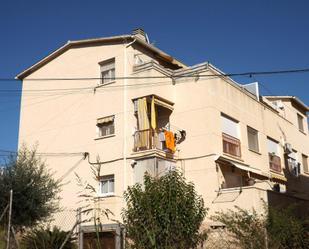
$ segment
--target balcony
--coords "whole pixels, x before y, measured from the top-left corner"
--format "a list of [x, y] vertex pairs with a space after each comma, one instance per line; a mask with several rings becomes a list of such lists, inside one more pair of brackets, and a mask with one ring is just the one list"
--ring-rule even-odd
[[222, 132], [223, 148], [223, 152], [231, 155], [237, 157], [241, 157], [241, 144], [240, 140], [227, 134], [223, 133]]
[[154, 149], [164, 150], [165, 148], [164, 134], [163, 132], [156, 129], [147, 129], [145, 130], [140, 130], [135, 132], [134, 135], [134, 146], [133, 151], [135, 152]]
[[136, 152], [148, 150], [161, 150], [165, 152], [175, 152], [175, 134], [169, 131], [170, 127], [170, 116], [173, 110], [173, 103], [156, 95], [152, 94], [135, 99], [133, 99], [134, 107], [134, 112], [136, 119], [136, 128], [137, 130], [134, 134], [134, 146], [133, 151]]
[[281, 172], [281, 161], [280, 157], [274, 154], [270, 153], [269, 154], [269, 163], [270, 169], [277, 172]]

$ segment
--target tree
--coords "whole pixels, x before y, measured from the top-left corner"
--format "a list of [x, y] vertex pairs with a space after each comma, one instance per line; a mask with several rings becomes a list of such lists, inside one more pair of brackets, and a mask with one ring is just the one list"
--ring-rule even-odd
[[280, 208], [269, 207], [265, 205], [264, 215], [260, 215], [255, 211], [249, 211], [236, 206], [234, 210], [229, 210], [226, 212], [218, 212], [211, 218], [224, 224], [228, 233], [227, 239], [229, 244], [234, 245], [238, 248], [249, 249], [269, 248], [270, 249], [284, 249], [286, 248], [301, 249], [309, 248], [309, 240], [308, 219], [300, 219], [295, 214], [295, 206], [290, 206], [284, 209]]
[[36, 153], [36, 149], [27, 149], [24, 145], [18, 152], [16, 156], [11, 156], [8, 160], [7, 164], [0, 175], [0, 210], [4, 210], [9, 202], [10, 189], [14, 190], [13, 191], [12, 216], [12, 224], [17, 230], [21, 230], [25, 227], [30, 227], [35, 225], [40, 221], [44, 221], [54, 212], [58, 210], [58, 200], [57, 195], [60, 189], [60, 185], [59, 182], [53, 179], [53, 175], [48, 171], [45, 164]]
[[268, 214], [267, 225], [268, 236], [270, 237], [269, 241], [270, 245], [270, 248], [291, 248], [296, 249], [309, 248], [309, 216], [301, 218], [297, 216], [297, 205], [292, 205], [285, 208], [269, 208]]
[[266, 219], [263, 215], [259, 215], [255, 210], [251, 211], [239, 208], [236, 205], [235, 210], [229, 210], [225, 212], [221, 211], [216, 213], [215, 215], [210, 218], [215, 221], [219, 221], [225, 225], [227, 231], [229, 232], [225, 239], [229, 245], [233, 245], [237, 248], [249, 249], [256, 249], [265, 248], [266, 242]]
[[124, 223], [126, 230], [128, 239], [133, 242], [130, 246], [137, 249], [147, 249], [164, 248], [166, 249], [179, 248], [183, 249], [188, 248], [194, 248], [200, 243], [206, 239], [206, 234], [199, 231], [201, 225], [207, 213], [202, 197], [196, 193], [193, 183], [186, 183], [185, 179], [182, 174], [176, 171], [170, 171], [169, 173], [159, 178], [150, 176], [146, 174], [144, 178], [144, 187], [140, 184], [136, 184], [128, 188], [124, 195], [127, 205], [122, 214]]

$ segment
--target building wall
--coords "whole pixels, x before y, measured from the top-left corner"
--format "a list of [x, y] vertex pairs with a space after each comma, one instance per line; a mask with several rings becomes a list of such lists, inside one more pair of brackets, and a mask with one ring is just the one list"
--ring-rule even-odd
[[[148, 77], [165, 75], [152, 68], [142, 71], [133, 71], [134, 55], [144, 52], [121, 44], [114, 45], [94, 46], [70, 49], [29, 76], [24, 80], [21, 106], [19, 144], [26, 143], [29, 147], [38, 142], [38, 151], [44, 153], [82, 153], [77, 155], [45, 156], [46, 162], [55, 173], [55, 177], [60, 178], [65, 174], [61, 205], [66, 208], [75, 208], [79, 206], [78, 192], [82, 189], [77, 184], [75, 173], [94, 186], [98, 185], [93, 179], [89, 163], [83, 159], [82, 152], [90, 152], [90, 162], [95, 162], [98, 156], [100, 161], [112, 161], [101, 165], [100, 175], [115, 174], [115, 197], [99, 198], [100, 207], [108, 208], [115, 214], [114, 218], [120, 220], [121, 208], [125, 205], [122, 194], [128, 185], [134, 184], [134, 171], [131, 157], [144, 154], [132, 152], [134, 142], [133, 135], [136, 128], [136, 121], [132, 99], [151, 94], [155, 94], [174, 103], [174, 109], [170, 117], [171, 131], [182, 129], [188, 132], [185, 141], [178, 145], [175, 154], [176, 163], [183, 171], [187, 179], [194, 182], [198, 193], [204, 197], [206, 206], [210, 207], [210, 214], [216, 210], [230, 208], [237, 205], [247, 208], [253, 207], [257, 209], [263, 208], [260, 199], [266, 200], [266, 189], [270, 188], [269, 184], [263, 182], [259, 183], [253, 188], [245, 188], [239, 193], [239, 189], [223, 195], [218, 193], [220, 184], [219, 173], [214, 154], [222, 156], [221, 112], [239, 121], [242, 157], [240, 161], [265, 172], [269, 172], [269, 166], [266, 140], [268, 136], [280, 142], [280, 155], [283, 162], [283, 147], [285, 142], [289, 142], [300, 153], [309, 155], [308, 127], [305, 134], [298, 131], [297, 119], [293, 119], [292, 107], [287, 102], [286, 117], [279, 116], [276, 112], [247, 94], [238, 86], [219, 77], [195, 79], [191, 78], [177, 79], [175, 85], [170, 78], [161, 79]], [[145, 79], [119, 79], [109, 85], [96, 88], [99, 80], [85, 80], [29, 81], [30, 78], [89, 78], [100, 77], [99, 62], [115, 57], [117, 77], [129, 75], [149, 78]], [[96, 139], [96, 119], [115, 114], [115, 136], [101, 139]], [[259, 131], [259, 154], [248, 150], [247, 125]], [[291, 180], [295, 189], [304, 195], [308, 195], [308, 175], [303, 173], [301, 178]], [[73, 88], [83, 88], [75, 91], [67, 90], [53, 92], [51, 89], [70, 89]], [[144, 60], [157, 60], [150, 53], [143, 57]], [[206, 70], [200, 73], [216, 73], [212, 69]], [[45, 91], [37, 92], [38, 88]]]

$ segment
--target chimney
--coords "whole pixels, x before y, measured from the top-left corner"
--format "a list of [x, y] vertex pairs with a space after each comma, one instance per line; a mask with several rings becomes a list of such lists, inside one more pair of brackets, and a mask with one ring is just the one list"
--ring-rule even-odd
[[145, 33], [143, 29], [139, 28], [136, 28], [132, 30], [132, 35], [133, 35], [139, 39], [140, 39], [148, 43], [149, 43], [148, 37], [146, 33]]

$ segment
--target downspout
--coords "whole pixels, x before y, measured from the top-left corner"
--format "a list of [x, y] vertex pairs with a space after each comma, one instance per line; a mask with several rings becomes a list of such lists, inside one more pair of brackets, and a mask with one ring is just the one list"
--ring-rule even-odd
[[127, 48], [133, 44], [136, 40], [136, 38], [134, 38], [134, 40], [128, 44], [124, 44], [124, 68], [123, 91], [123, 111], [124, 119], [123, 117], [124, 122], [123, 127], [123, 173], [123, 191], [126, 191], [127, 185], [127, 131], [126, 127], [128, 122], [127, 113], [127, 80], [128, 72], [127, 63], [128, 58], [127, 53]]

